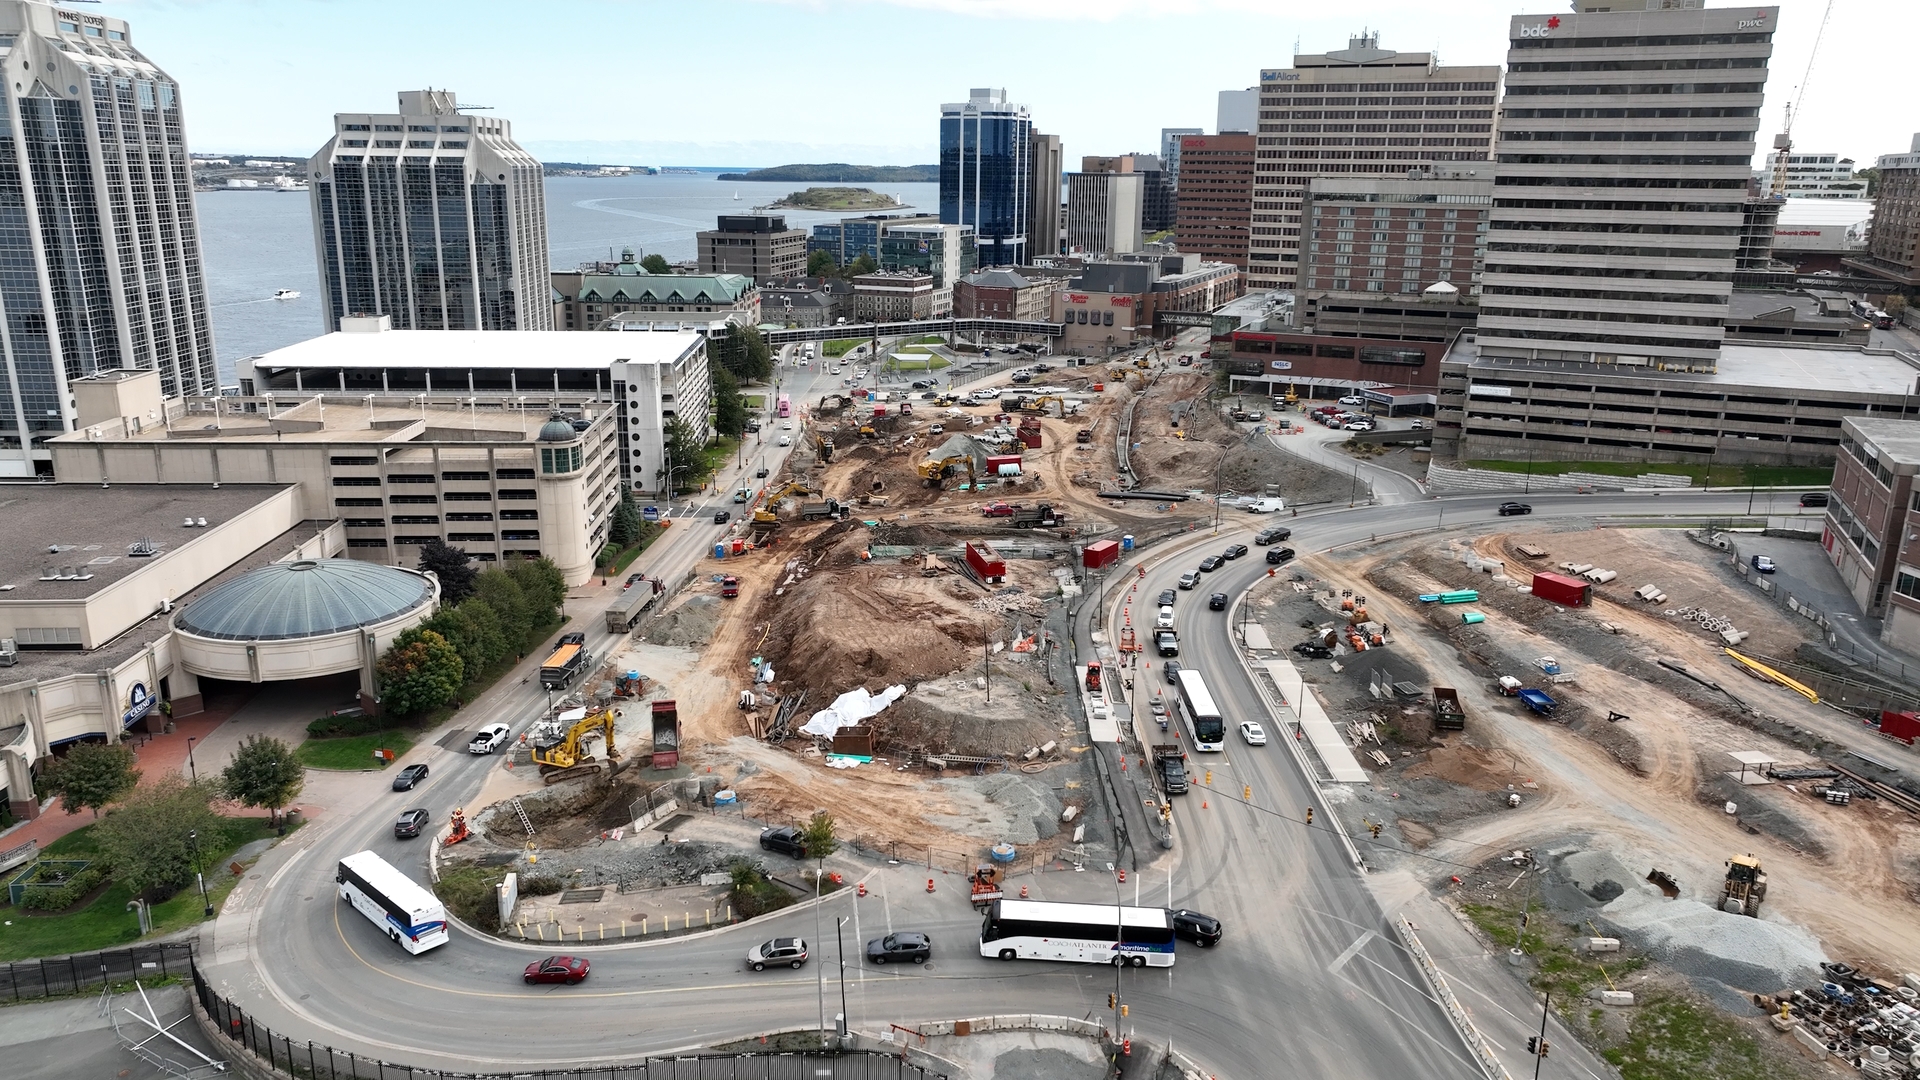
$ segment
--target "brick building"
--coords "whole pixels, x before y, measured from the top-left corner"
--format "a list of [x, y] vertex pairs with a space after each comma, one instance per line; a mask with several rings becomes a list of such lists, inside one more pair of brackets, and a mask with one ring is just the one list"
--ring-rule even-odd
[[1218, 135], [1214, 136], [1186, 136], [1180, 139], [1181, 174], [1177, 189], [1176, 238], [1181, 251], [1197, 253], [1206, 261], [1229, 263], [1246, 271], [1253, 210], [1256, 140], [1253, 135]]
[[1874, 418], [1847, 418], [1842, 427], [1826, 521], [1821, 543], [1856, 601], [1869, 616], [1883, 616], [1882, 639], [1899, 648], [1920, 653], [1920, 540], [1909, 539], [1920, 535], [1920, 508], [1914, 503], [1914, 475], [1920, 471], [1920, 422]]

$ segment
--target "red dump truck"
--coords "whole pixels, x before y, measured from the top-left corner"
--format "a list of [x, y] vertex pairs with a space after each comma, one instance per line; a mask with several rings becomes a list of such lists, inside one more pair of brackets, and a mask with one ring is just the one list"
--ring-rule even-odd
[[1004, 581], [1006, 573], [1005, 560], [983, 541], [966, 542], [964, 553], [965, 562], [977, 578], [984, 584], [995, 584]]
[[677, 766], [679, 738], [676, 700], [656, 700], [651, 707], [653, 753], [652, 764], [655, 769], [670, 769]]

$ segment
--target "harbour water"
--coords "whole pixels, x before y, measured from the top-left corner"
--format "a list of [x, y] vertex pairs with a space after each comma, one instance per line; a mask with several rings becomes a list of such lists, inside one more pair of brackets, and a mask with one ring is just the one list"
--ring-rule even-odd
[[[222, 382], [231, 384], [236, 360], [319, 335], [327, 329], [322, 318], [309, 195], [263, 191], [213, 191], [197, 195], [212, 318]], [[744, 213], [811, 185], [719, 182], [715, 172], [623, 177], [548, 177], [545, 182], [551, 267], [562, 268], [616, 256], [626, 246], [676, 262], [695, 258], [695, 232], [713, 227], [719, 214]], [[937, 212], [937, 184], [859, 184], [890, 195], [916, 212]], [[803, 228], [853, 215], [848, 212], [781, 210], [790, 226]], [[280, 289], [298, 290], [298, 299], [272, 300]]]

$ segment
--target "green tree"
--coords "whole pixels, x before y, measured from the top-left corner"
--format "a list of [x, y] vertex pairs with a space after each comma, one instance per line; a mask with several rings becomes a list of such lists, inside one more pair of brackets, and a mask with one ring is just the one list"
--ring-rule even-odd
[[501, 630], [498, 617], [484, 600], [473, 597], [456, 606], [442, 608], [421, 626], [441, 635], [460, 655], [466, 680], [471, 683], [499, 662], [508, 653], [508, 644]]
[[878, 270], [878, 265], [870, 255], [863, 253], [841, 268], [841, 276], [850, 279], [860, 275], [872, 273]]
[[101, 809], [123, 797], [136, 786], [142, 773], [135, 768], [136, 756], [133, 750], [124, 744], [85, 742], [72, 746], [63, 759], [57, 759], [47, 781], [47, 791], [60, 797], [64, 811], [72, 815], [83, 809], [91, 810], [95, 819], [99, 818]]
[[669, 275], [673, 273], [672, 267], [664, 257], [657, 253], [652, 253], [643, 257], [640, 261], [640, 266], [650, 274], [661, 275]]
[[809, 254], [806, 270], [807, 277], [823, 277], [832, 275], [837, 269], [837, 264], [834, 257], [830, 252], [823, 250], [817, 250]]
[[191, 785], [174, 773], [136, 790], [125, 803], [111, 811], [94, 827], [93, 837], [116, 882], [151, 901], [164, 900], [193, 882], [195, 871], [205, 869], [196, 858], [196, 841], [200, 857], [217, 857], [223, 845], [223, 822], [209, 806], [215, 785]]
[[733, 375], [723, 368], [714, 368], [712, 372], [712, 379], [715, 415], [715, 428], [719, 434], [730, 437], [738, 437], [743, 434], [749, 413], [748, 406]]
[[673, 471], [671, 476], [660, 475], [661, 489], [668, 492], [668, 497], [692, 483], [704, 480], [711, 470], [704, 454], [701, 440], [684, 418], [676, 416], [669, 419], [665, 427], [665, 440], [667, 453]]
[[382, 705], [389, 712], [401, 715], [413, 715], [441, 707], [454, 699], [464, 681], [464, 666], [458, 652], [439, 633], [416, 626], [402, 633], [376, 663]]
[[530, 630], [539, 628], [556, 619], [566, 597], [565, 577], [551, 560], [543, 558], [529, 560], [523, 559], [509, 561], [505, 570], [518, 586], [525, 601], [530, 623]]
[[802, 831], [804, 845], [808, 857], [818, 860], [831, 856], [837, 851], [838, 843], [835, 832], [836, 826], [833, 818], [826, 810], [817, 811]]
[[497, 566], [484, 570], [476, 580], [474, 599], [483, 602], [496, 614], [500, 631], [508, 649], [516, 654], [523, 653], [528, 644], [535, 623], [528, 601], [520, 586], [506, 570]]
[[642, 534], [643, 520], [629, 490], [623, 490], [609, 525], [609, 541], [622, 548], [630, 546], [639, 540]]
[[250, 735], [241, 745], [220, 777], [220, 787], [227, 798], [246, 806], [268, 808], [277, 822], [279, 811], [300, 794], [304, 784], [304, 770], [297, 760], [293, 747], [277, 739], [259, 735]]
[[441, 588], [440, 602], [443, 606], [457, 604], [472, 594], [477, 572], [470, 563], [470, 558], [464, 550], [450, 545], [438, 537], [432, 537], [421, 545], [417, 569], [423, 572], [431, 571], [437, 575]]
[[757, 328], [750, 326], [733, 326], [719, 342], [716, 350], [718, 362], [714, 369], [727, 371], [741, 384], [763, 381], [771, 377], [774, 369], [774, 355], [771, 347]]

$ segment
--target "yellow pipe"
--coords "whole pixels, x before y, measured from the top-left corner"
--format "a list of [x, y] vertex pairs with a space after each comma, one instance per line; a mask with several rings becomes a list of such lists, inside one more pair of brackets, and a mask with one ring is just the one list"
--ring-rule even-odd
[[1748, 669], [1807, 698], [1811, 703], [1819, 704], [1819, 697], [1816, 691], [1802, 683], [1778, 671], [1727, 648], [1722, 650], [1729, 656]]

